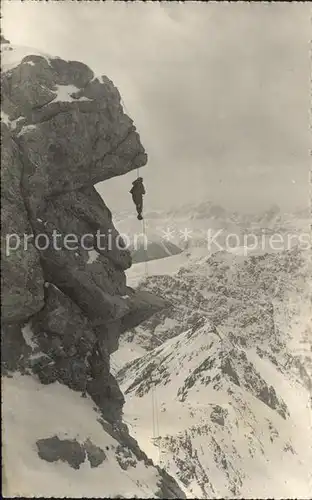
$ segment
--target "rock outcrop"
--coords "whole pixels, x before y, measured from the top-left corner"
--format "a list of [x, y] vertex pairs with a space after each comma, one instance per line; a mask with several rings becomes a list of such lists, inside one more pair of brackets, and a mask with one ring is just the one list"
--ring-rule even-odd
[[[2, 214], [2, 373], [11, 376], [13, 371], [38, 377], [42, 384], [61, 383], [86, 396], [90, 395], [100, 410], [102, 418], [120, 426], [124, 399], [116, 381], [110, 372], [110, 354], [116, 350], [120, 333], [137, 325], [167, 304], [161, 299], [135, 292], [127, 286], [124, 271], [131, 266], [131, 255], [114, 226], [111, 212], [94, 188], [95, 183], [126, 173], [147, 163], [147, 157], [133, 122], [123, 111], [119, 91], [106, 76], [96, 77], [85, 64], [75, 61], [68, 61], [17, 48], [2, 40], [2, 93], [1, 122], [3, 165], [1, 172]], [[61, 440], [56, 436], [47, 441], [38, 441], [41, 453], [58, 458]], [[88, 450], [78, 446], [83, 460]]]

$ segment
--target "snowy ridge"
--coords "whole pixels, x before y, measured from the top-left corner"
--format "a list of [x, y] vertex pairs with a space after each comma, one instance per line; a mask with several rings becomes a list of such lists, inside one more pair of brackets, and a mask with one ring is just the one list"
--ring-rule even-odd
[[295, 248], [291, 251], [249, 258], [220, 252], [196, 263], [191, 261], [172, 275], [151, 276], [139, 285], [167, 298], [173, 305], [125, 335], [120, 348], [113, 356], [113, 363], [126, 398], [125, 418], [142, 448], [180, 482], [188, 498], [233, 497], [292, 497], [309, 498], [312, 490], [312, 476], [310, 470], [312, 451], [311, 398], [312, 394], [311, 317], [311, 288], [308, 280], [311, 275], [311, 263], [308, 253]]
[[[309, 493], [309, 461], [312, 457], [308, 452], [303, 457], [302, 450], [306, 449], [307, 434], [302, 435], [301, 429], [308, 426], [307, 414], [298, 413], [298, 409], [309, 403], [306, 394], [298, 383], [294, 383], [293, 392], [288, 391], [285, 382], [281, 398], [270, 383], [283, 383], [283, 379], [272, 363], [261, 360], [255, 350], [241, 351], [222, 346], [222, 342], [214, 332], [209, 331], [209, 327], [203, 327], [195, 333], [188, 332], [166, 342], [146, 356], [133, 362], [128, 369], [120, 372], [122, 387], [126, 395], [125, 418], [131, 421], [131, 429], [136, 435], [142, 447], [146, 447], [147, 434], [152, 432], [152, 412], [143, 417], [144, 410], [150, 407], [151, 387], [155, 384], [159, 403], [159, 438], [154, 441], [159, 446], [163, 465], [183, 483], [190, 498], [194, 497], [205, 498], [213, 496], [222, 497], [234, 496], [255, 497], [298, 495], [307, 498]], [[301, 467], [298, 455], [303, 459], [306, 467]], [[277, 474], [277, 464], [285, 472]], [[298, 420], [294, 426], [293, 413]], [[157, 457], [156, 449], [152, 456]], [[286, 452], [281, 455], [281, 449]]]

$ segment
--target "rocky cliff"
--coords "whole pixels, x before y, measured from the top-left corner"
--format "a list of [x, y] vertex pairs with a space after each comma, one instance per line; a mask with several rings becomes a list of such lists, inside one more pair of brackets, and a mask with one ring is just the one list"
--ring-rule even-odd
[[[77, 495], [64, 483], [62, 492], [54, 490], [55, 470], [45, 469], [41, 477], [42, 462], [66, 462], [68, 468], [78, 469], [89, 460], [89, 467], [102, 469], [107, 461], [108, 452], [96, 446], [94, 433], [101, 432], [113, 441], [114, 456], [123, 471], [141, 462], [156, 478], [146, 495], [169, 498], [184, 497], [175, 482], [154, 466], [140, 450], [122, 422], [123, 395], [110, 371], [110, 354], [116, 350], [120, 333], [139, 324], [165, 305], [164, 301], [146, 292], [137, 292], [127, 287], [125, 270], [131, 266], [131, 255], [123, 244], [113, 223], [112, 214], [94, 188], [96, 183], [128, 172], [147, 163], [147, 157], [132, 120], [123, 111], [118, 90], [106, 76], [97, 77], [85, 63], [68, 61], [2, 42], [2, 102], [1, 113], [2, 157], [1, 181], [2, 209], [2, 370], [5, 391], [4, 410], [4, 426], [7, 472], [20, 460], [20, 474], [11, 478], [10, 494], [46, 495], [46, 483], [50, 484], [50, 495]], [[118, 479], [114, 489], [100, 481], [96, 493], [84, 478], [83, 496], [111, 496], [116, 489], [115, 496], [142, 495], [142, 484], [127, 493], [126, 480]], [[30, 429], [36, 421], [39, 428], [46, 416], [42, 408], [46, 404], [51, 423], [33, 443], [20, 439], [17, 447], [13, 446], [14, 437], [24, 425], [28, 436], [33, 435]], [[67, 404], [69, 413], [90, 411], [83, 425], [75, 414], [66, 439], [57, 431], [66, 429], [66, 423], [57, 412], [64, 412]], [[28, 484], [23, 477], [28, 452], [33, 458], [33, 467], [27, 466]], [[95, 413], [102, 430], [90, 431]], [[86, 398], [70, 404], [76, 394]], [[102, 235], [106, 244], [99, 243], [98, 234]], [[26, 405], [21, 412], [17, 399]], [[39, 490], [32, 490], [31, 477]]]

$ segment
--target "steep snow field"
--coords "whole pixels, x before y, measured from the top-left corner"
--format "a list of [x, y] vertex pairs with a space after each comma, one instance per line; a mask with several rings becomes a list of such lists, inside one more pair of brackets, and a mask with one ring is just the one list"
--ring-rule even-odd
[[[82, 398], [79, 394], [60, 384], [42, 385], [30, 376], [16, 375], [12, 378], [4, 377], [2, 387], [5, 404], [2, 409], [3, 427], [3, 448], [5, 468], [5, 481], [9, 486], [3, 494], [12, 497], [34, 496], [53, 497], [127, 497], [154, 498], [160, 479], [155, 468], [146, 466], [143, 461], [139, 461], [130, 451], [124, 452], [116, 439], [106, 432], [99, 421], [100, 417], [89, 398]], [[105, 458], [99, 466], [92, 466], [87, 457], [82, 457], [82, 462], [78, 469], [72, 468], [68, 463], [59, 460], [52, 463], [41, 459], [38, 455], [36, 440], [49, 438], [55, 436], [62, 440], [76, 440], [82, 444], [90, 441], [104, 452]]]

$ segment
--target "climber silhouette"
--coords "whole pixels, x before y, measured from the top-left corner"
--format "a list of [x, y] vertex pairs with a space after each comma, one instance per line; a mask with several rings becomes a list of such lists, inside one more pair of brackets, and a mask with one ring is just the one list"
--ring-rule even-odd
[[134, 182], [133, 180], [133, 185], [130, 191], [131, 195], [132, 193], [132, 198], [137, 210], [138, 216], [137, 215], [138, 220], [142, 220], [143, 219], [142, 215], [143, 205], [143, 196], [146, 192], [143, 183], [143, 179], [142, 177], [138, 177]]

